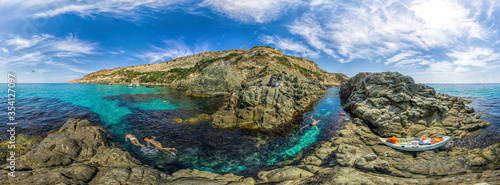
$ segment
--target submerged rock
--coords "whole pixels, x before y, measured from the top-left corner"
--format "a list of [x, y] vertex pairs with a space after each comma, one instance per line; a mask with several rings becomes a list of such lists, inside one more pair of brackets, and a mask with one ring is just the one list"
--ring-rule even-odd
[[384, 137], [419, 137], [423, 135], [431, 136], [444, 135], [448, 135], [457, 138], [461, 138], [465, 136], [470, 132], [487, 126], [489, 123], [479, 118], [473, 108], [463, 105], [467, 102], [460, 98], [444, 94], [436, 93], [434, 89], [424, 84], [416, 84], [411, 77], [395, 72], [386, 72], [382, 73], [360, 73], [355, 76], [342, 85], [340, 91], [340, 96], [344, 109], [349, 112], [355, 117], [363, 119], [373, 130], [377, 134]]

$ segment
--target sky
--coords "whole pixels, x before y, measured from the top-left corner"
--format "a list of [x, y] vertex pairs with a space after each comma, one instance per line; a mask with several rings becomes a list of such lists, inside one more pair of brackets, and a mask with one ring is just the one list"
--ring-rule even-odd
[[370, 0], [218, 0], [62, 0], [0, 0], [0, 73], [5, 74], [0, 83], [6, 83], [8, 71], [15, 73], [19, 83], [60, 83], [80, 78], [89, 73], [105, 69], [163, 62], [176, 58], [207, 51], [220, 51], [239, 48], [248, 49], [260, 45], [275, 47], [287, 55], [298, 56], [315, 61], [324, 70], [335, 73], [343, 73], [351, 77], [360, 72], [373, 72], [396, 71], [411, 76], [419, 83], [500, 83], [500, 0], [420, 0], [416, 1]]

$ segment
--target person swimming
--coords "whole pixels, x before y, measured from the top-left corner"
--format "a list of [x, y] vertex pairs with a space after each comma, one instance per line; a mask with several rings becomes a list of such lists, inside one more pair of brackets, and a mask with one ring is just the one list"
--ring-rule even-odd
[[315, 125], [320, 121], [322, 120], [316, 120], [311, 117], [313, 116], [310, 117], [313, 121], [314, 122], [301, 128], [302, 129], [309, 126], [314, 126], [315, 127], [317, 131], [319, 131], [318, 127]]
[[130, 139], [131, 143], [137, 146], [143, 147], [145, 146], [141, 144], [134, 135], [126, 133], [128, 134], [125, 135], [125, 139], [127, 142], [127, 139]]
[[176, 154], [173, 152], [171, 151], [178, 151], [174, 148], [170, 148], [162, 147], [162, 145], [159, 141], [155, 141], [156, 136], [151, 136], [151, 139], [150, 139], [146, 137], [143, 139], [149, 144], [151, 144], [157, 148], [157, 149], [169, 152], [170, 153], [175, 156]]

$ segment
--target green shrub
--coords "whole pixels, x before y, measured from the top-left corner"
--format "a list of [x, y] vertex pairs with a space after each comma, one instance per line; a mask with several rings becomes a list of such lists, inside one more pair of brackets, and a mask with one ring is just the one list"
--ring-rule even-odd
[[314, 74], [316, 75], [319, 73], [310, 70], [310, 69], [305, 68], [300, 66], [301, 65], [295, 64], [294, 65], [298, 70], [299, 68], [300, 73], [306, 77], [311, 77], [313, 73]]

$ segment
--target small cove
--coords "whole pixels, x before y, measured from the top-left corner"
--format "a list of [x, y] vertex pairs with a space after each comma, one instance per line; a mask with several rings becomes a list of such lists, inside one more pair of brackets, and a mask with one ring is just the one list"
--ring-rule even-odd
[[[317, 101], [311, 110], [303, 114], [302, 124], [297, 124], [280, 134], [269, 136], [263, 134], [243, 132], [239, 130], [223, 130], [215, 128], [210, 124], [210, 120], [200, 121], [195, 123], [183, 124], [173, 123], [174, 119], [179, 118], [184, 120], [204, 114], [211, 114], [226, 103], [223, 98], [192, 98], [184, 96], [183, 92], [173, 90], [168, 87], [147, 88], [143, 86], [132, 88], [122, 85], [76, 84], [18, 84], [18, 92], [19, 120], [22, 133], [29, 135], [38, 135], [44, 137], [51, 132], [55, 131], [68, 119], [74, 117], [82, 119], [87, 119], [94, 124], [103, 126], [111, 136], [111, 140], [118, 144], [144, 163], [166, 171], [174, 171], [179, 169], [188, 168], [214, 172], [239, 172], [252, 171], [263, 168], [269, 168], [274, 165], [283, 163], [302, 155], [304, 151], [310, 151], [318, 142], [329, 140], [344, 123], [338, 114], [342, 112], [338, 95], [339, 88], [331, 88], [326, 92], [324, 97]], [[162, 143], [164, 147], [174, 147], [179, 151], [175, 157], [157, 151], [151, 148], [141, 148], [124, 141], [124, 133], [131, 133], [138, 137], [140, 142], [145, 143], [141, 136], [157, 136], [157, 140]], [[310, 116], [322, 121], [317, 124], [318, 130], [310, 127], [300, 130], [301, 127], [311, 123]], [[7, 112], [0, 112], [1, 116]]]

